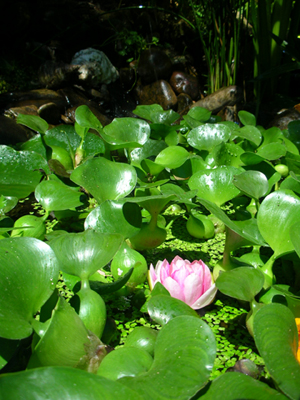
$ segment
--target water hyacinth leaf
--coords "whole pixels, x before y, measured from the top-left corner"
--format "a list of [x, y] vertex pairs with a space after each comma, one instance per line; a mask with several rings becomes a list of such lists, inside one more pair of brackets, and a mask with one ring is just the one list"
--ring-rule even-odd
[[209, 168], [206, 162], [199, 156], [193, 156], [188, 159], [179, 167], [172, 170], [172, 174], [177, 178], [186, 179], [190, 178], [192, 175], [200, 170], [205, 170]]
[[50, 147], [57, 146], [55, 147], [60, 147], [67, 151], [70, 156], [72, 156], [80, 144], [81, 140], [80, 136], [77, 134], [73, 125], [59, 125], [47, 131], [44, 136], [44, 140], [46, 144]]
[[134, 347], [129, 347], [123, 346], [123, 347], [116, 349], [116, 351], [111, 352], [103, 359], [97, 372], [97, 375], [102, 376], [108, 379], [115, 381], [118, 379], [128, 376], [133, 377], [146, 373], [150, 368], [153, 362], [153, 359], [149, 353], [145, 350]]
[[246, 165], [255, 165], [261, 163], [263, 160], [264, 162], [264, 157], [261, 156], [256, 153], [250, 152], [244, 152], [240, 157], [241, 161]]
[[141, 161], [152, 156], [157, 156], [161, 151], [167, 147], [167, 144], [163, 141], [148, 139], [146, 143], [142, 147], [133, 149], [130, 153], [130, 155], [131, 165], [135, 166], [140, 167], [141, 163]]
[[256, 171], [248, 170], [234, 177], [233, 183], [240, 191], [244, 193], [248, 196], [258, 200], [259, 198], [264, 196], [268, 192], [269, 186], [267, 177], [263, 173]]
[[6, 196], [0, 195], [0, 218], [10, 211], [11, 210], [16, 206], [18, 202], [18, 198], [16, 197], [10, 196]]
[[240, 158], [240, 157], [244, 152], [244, 150], [239, 146], [233, 143], [220, 143], [219, 145], [215, 146], [213, 150], [212, 151], [212, 156], [215, 162], [216, 166], [220, 166], [224, 165], [236, 167], [239, 167], [243, 164]]
[[172, 169], [180, 167], [190, 156], [190, 154], [185, 148], [177, 146], [169, 146], [160, 152], [157, 156], [155, 160], [155, 163], [160, 165], [166, 168], [168, 168]]
[[300, 388], [299, 384], [300, 378], [300, 365], [296, 358], [298, 337], [298, 333], [293, 313], [284, 305], [274, 303], [268, 304], [258, 310], [254, 318], [254, 336], [255, 342], [260, 354], [263, 358], [267, 369], [281, 391], [291, 399], [296, 400], [300, 398]]
[[36, 188], [35, 192], [35, 196], [37, 200], [48, 212], [53, 211], [57, 211], [71, 209], [82, 206], [86, 200], [86, 196], [81, 192], [79, 192], [79, 188], [72, 188], [66, 185], [60, 181], [52, 180], [48, 180], [46, 181], [42, 181]]
[[98, 154], [104, 154], [105, 152], [105, 145], [103, 139], [98, 136], [92, 133], [88, 132], [85, 136], [83, 143], [82, 148], [84, 152], [84, 158], [87, 158], [92, 157]]
[[178, 119], [180, 118], [180, 115], [172, 110], [165, 110], [158, 104], [153, 104], [151, 105], [141, 105], [137, 106], [135, 110], [133, 110], [133, 113], [138, 116], [145, 119], [150, 121], [153, 123], [170, 125]]
[[91, 228], [97, 232], [104, 233], [119, 233], [126, 239], [137, 233], [141, 229], [142, 220], [140, 208], [138, 204], [121, 201], [107, 200], [94, 209], [86, 218], [84, 226], [86, 230]]
[[291, 153], [287, 151], [286, 155], [284, 158], [284, 163], [288, 166], [289, 170], [294, 172], [296, 174], [300, 174], [300, 155], [298, 155]]
[[200, 198], [199, 202], [203, 205], [213, 214], [219, 219], [229, 228], [236, 233], [250, 242], [254, 244], [262, 246], [266, 246], [266, 243], [263, 238], [258, 228], [256, 219], [252, 218], [248, 220], [242, 221], [234, 221], [230, 219], [222, 209], [215, 204], [207, 200], [201, 199]]
[[203, 395], [201, 391], [198, 398], [196, 394], [194, 399], [209, 400], [241, 400], [239, 399], [248, 400], [287, 400], [287, 397], [264, 383], [250, 377], [242, 373], [236, 372], [231, 372], [222, 375], [216, 378]]
[[274, 252], [274, 257], [278, 257], [281, 255], [294, 251], [294, 247], [291, 238], [290, 232], [291, 226], [296, 223], [300, 223], [300, 198], [291, 191], [289, 190], [279, 190], [268, 195], [262, 202], [257, 215], [257, 219], [258, 227], [263, 237], [270, 246]]
[[49, 126], [47, 122], [45, 120], [38, 116], [32, 115], [27, 115], [19, 113], [17, 117], [17, 123], [24, 125], [33, 130], [41, 134], [43, 134], [47, 131]]
[[287, 150], [284, 144], [279, 142], [274, 142], [266, 145], [257, 150], [257, 154], [265, 159], [270, 161], [279, 159], [280, 158], [286, 155]]
[[118, 383], [96, 375], [70, 367], [45, 367], [32, 370], [3, 375], [1, 378], [0, 385], [1, 394], [7, 399], [16, 399], [21, 398], [25, 400], [39, 399], [40, 400], [59, 400], [63, 399], [84, 400], [99, 400], [99, 396], [106, 400], [124, 399], [129, 400], [143, 400], [138, 393]]
[[145, 159], [141, 161], [141, 167], [146, 173], [151, 175], [152, 176], [156, 176], [160, 174], [165, 168], [163, 165], [160, 165], [148, 159]]
[[260, 296], [259, 301], [266, 304], [273, 303], [278, 303], [286, 305], [293, 313], [295, 318], [299, 317], [300, 313], [300, 297], [294, 294], [294, 289], [287, 285], [283, 285], [277, 284], [279, 285], [273, 285], [267, 292]]
[[196, 394], [207, 382], [211, 372], [216, 353], [216, 344], [214, 335], [208, 325], [199, 318], [184, 315], [173, 318], [160, 330], [156, 339], [154, 361], [151, 368], [147, 373], [133, 378], [127, 377], [123, 378], [118, 381], [134, 390], [140, 394], [144, 400], [170, 400], [176, 396], [176, 400], [186, 400]]
[[145, 121], [134, 118], [127, 117], [123, 118], [116, 118], [109, 124], [104, 127], [101, 135], [105, 141], [111, 145], [116, 146], [121, 146], [127, 148], [140, 147], [146, 143], [150, 136], [150, 125]]
[[0, 296], [0, 306], [1, 310], [0, 323], [0, 336], [9, 339], [21, 339], [29, 336], [32, 332], [32, 328], [31, 324], [36, 313], [51, 295], [54, 290], [59, 274], [60, 265], [52, 249], [45, 243], [37, 239], [26, 237], [20, 238], [6, 239], [0, 240], [0, 260], [1, 264], [0, 275], [0, 287], [5, 296]]
[[[184, 121], [186, 126], [190, 129], [197, 128], [199, 126], [203, 125], [204, 123], [194, 118], [189, 115], [184, 115], [183, 118]], [[192, 108], [195, 109], [196, 109], [196, 107]]]
[[92, 275], [99, 269], [104, 267], [113, 257], [123, 242], [123, 236], [116, 234], [102, 234], [91, 230], [87, 230], [79, 233], [72, 233], [60, 236], [54, 239], [50, 242], [51, 247], [55, 253], [60, 262], [62, 272], [80, 277], [81, 279], [85, 279]]
[[300, 152], [300, 123], [297, 119], [296, 121], [291, 121], [288, 125], [288, 139], [290, 139], [297, 147]]
[[264, 284], [264, 276], [262, 272], [258, 269], [249, 267], [241, 267], [225, 272], [221, 273], [216, 281], [216, 285], [221, 292], [226, 295], [243, 301], [251, 302], [254, 298], [261, 290]]
[[244, 110], [242, 110], [238, 112], [238, 116], [240, 120], [243, 125], [247, 125], [256, 126], [256, 119], [254, 115]]
[[245, 139], [254, 144], [255, 147], [258, 147], [260, 145], [262, 138], [261, 132], [255, 126], [247, 125], [233, 132], [233, 134], [235, 137], [237, 136], [241, 138]]
[[46, 151], [46, 147], [44, 143], [43, 142], [41, 134], [36, 134], [35, 136], [20, 145], [19, 150], [25, 151], [25, 150], [29, 151], [33, 151], [39, 154], [44, 158], [46, 159], [47, 158]]
[[129, 198], [126, 199], [127, 202], [136, 203], [147, 210], [151, 215], [158, 214], [164, 209], [168, 203], [176, 198], [176, 194], [168, 194], [164, 195], [157, 195], [141, 197]]
[[190, 131], [187, 135], [187, 140], [190, 145], [198, 150], [205, 150], [210, 151], [217, 145], [223, 142], [227, 142], [231, 137], [231, 133], [230, 128], [222, 124], [206, 124], [195, 128]]
[[27, 197], [31, 193], [33, 192], [43, 176], [40, 169], [50, 175], [50, 171], [46, 161], [40, 154], [30, 151], [22, 151], [18, 152], [9, 146], [1, 145], [0, 148], [0, 193], [5, 196], [11, 196], [16, 197], [19, 199]]
[[291, 175], [286, 178], [282, 183], [281, 181], [280, 188], [283, 189], [287, 189], [292, 190], [299, 195], [300, 195], [300, 183], [299, 179], [300, 175], [295, 175], [291, 170]]
[[116, 200], [126, 196], [135, 188], [137, 177], [135, 170], [132, 166], [122, 163], [113, 162], [101, 157], [87, 160], [76, 168], [72, 173], [70, 179], [77, 184], [83, 187], [94, 196], [98, 203], [101, 203], [106, 200]]
[[198, 313], [185, 303], [182, 301], [165, 294], [161, 294], [152, 296], [147, 303], [148, 312], [151, 319], [163, 326], [168, 323], [171, 319], [181, 315], [186, 315], [193, 316], [199, 318]]
[[189, 180], [188, 185], [192, 191], [198, 189], [197, 197], [213, 202], [219, 206], [232, 199], [237, 196], [240, 192], [233, 183], [233, 177], [243, 172], [242, 170], [234, 167], [228, 166], [222, 166], [211, 170], [197, 171]]
[[194, 107], [190, 109], [187, 115], [198, 121], [204, 122], [208, 121], [212, 113], [212, 112], [202, 107]]
[[294, 224], [290, 227], [290, 234], [291, 240], [296, 252], [300, 258], [300, 228], [298, 223]]
[[271, 143], [278, 142], [276, 141], [281, 142], [284, 138], [284, 136], [281, 130], [277, 127], [272, 127], [268, 129], [263, 131], [262, 133], [263, 137], [263, 142], [260, 147], [261, 148], [266, 145]]
[[101, 132], [102, 128], [103, 128], [101, 123], [89, 108], [89, 107], [85, 105], [80, 105], [82, 106], [77, 107], [75, 113], [75, 119], [78, 124], [83, 127], [86, 128], [90, 129], [90, 128], [94, 129], [99, 132]]

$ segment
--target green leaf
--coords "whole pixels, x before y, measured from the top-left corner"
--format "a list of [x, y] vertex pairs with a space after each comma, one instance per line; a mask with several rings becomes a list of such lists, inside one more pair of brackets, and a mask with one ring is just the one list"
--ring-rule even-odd
[[122, 399], [131, 400], [143, 400], [138, 393], [118, 383], [96, 375], [70, 367], [46, 367], [10, 374], [2, 375], [0, 382], [0, 392], [6, 400], [22, 398], [24, 400], [31, 400], [35, 399], [44, 400], [60, 400], [63, 398], [66, 400], [97, 400], [101, 399], [110, 400]]
[[22, 151], [18, 152], [8, 146], [2, 145], [0, 148], [0, 193], [5, 196], [11, 196], [16, 197], [19, 199], [24, 198], [34, 191], [41, 179], [42, 175], [39, 169], [41, 169], [50, 175], [50, 171], [46, 161], [40, 154], [30, 151]]
[[198, 189], [198, 193], [197, 196], [202, 199], [208, 200], [220, 206], [221, 205], [237, 196], [240, 192], [233, 183], [233, 178], [242, 172], [242, 170], [234, 167], [228, 166], [223, 166], [210, 170], [199, 171], [192, 175], [189, 180], [188, 185], [192, 191]]
[[135, 118], [123, 117], [125, 118], [115, 118], [110, 124], [105, 126], [101, 135], [104, 140], [108, 143], [116, 148], [129, 148], [140, 147], [146, 143], [150, 136], [150, 128], [149, 124], [145, 121]]
[[134, 189], [137, 180], [137, 176], [134, 168], [129, 165], [110, 161], [102, 157], [87, 160], [76, 168], [72, 173], [70, 179], [77, 184], [83, 187], [94, 196], [98, 203], [101, 203], [106, 200], [116, 200], [125, 197]]
[[278, 257], [285, 254], [293, 251], [294, 247], [291, 241], [290, 231], [292, 224], [293, 226], [296, 222], [300, 223], [300, 198], [291, 191], [289, 190], [279, 190], [268, 195], [262, 202], [257, 215], [257, 219], [258, 227], [263, 237], [270, 246], [274, 252], [274, 257]]
[[60, 147], [64, 149], [71, 156], [73, 155], [80, 144], [81, 140], [80, 136], [77, 134], [73, 125], [59, 125], [47, 131], [44, 136], [44, 140], [47, 145], [52, 148], [54, 146]]
[[207, 391], [204, 389], [204, 394], [200, 393], [199, 397], [196, 395], [194, 399], [209, 400], [259, 400], [287, 400], [287, 397], [273, 389], [266, 384], [239, 372], [228, 372], [216, 378], [209, 387]]
[[254, 298], [261, 290], [264, 284], [264, 276], [262, 272], [258, 269], [249, 267], [239, 267], [229, 271], [224, 272], [220, 274], [216, 281], [216, 285], [221, 292], [226, 295], [243, 301], [251, 302]]
[[77, 107], [75, 113], [75, 119], [78, 124], [83, 127], [90, 129], [90, 128], [94, 129], [100, 133], [102, 129], [102, 124], [92, 112], [89, 108], [89, 107], [85, 105], [80, 105], [82, 106]]
[[187, 140], [190, 145], [198, 150], [205, 150], [210, 151], [217, 145], [223, 142], [227, 142], [230, 138], [231, 134], [230, 128], [222, 124], [208, 124], [207, 124], [197, 127], [191, 130], [187, 135]]
[[123, 237], [118, 234], [102, 234], [91, 230], [87, 230], [80, 233], [70, 233], [66, 235], [62, 235], [54, 239], [49, 243], [55, 253], [61, 264], [61, 270], [66, 273], [80, 277], [82, 279], [86, 279], [93, 274], [99, 269], [105, 266], [113, 257], [123, 242]]
[[18, 114], [17, 121], [17, 123], [24, 125], [33, 130], [41, 134], [44, 134], [48, 129], [48, 124], [45, 120], [38, 116], [32, 115]]
[[70, 209], [82, 206], [87, 197], [81, 192], [78, 191], [78, 188], [72, 188], [66, 185], [60, 181], [52, 180], [48, 180], [46, 181], [42, 181], [36, 188], [35, 192], [35, 196], [37, 200], [48, 212], [53, 211], [57, 211]]
[[159, 294], [150, 298], [150, 299], [147, 303], [148, 312], [152, 320], [153, 320], [161, 325], [165, 325], [172, 319], [178, 316], [182, 315], [186, 315], [193, 316], [199, 319], [199, 317], [196, 311], [182, 301], [165, 294]]
[[233, 143], [220, 143], [219, 145], [215, 146], [211, 153], [216, 165], [216, 166], [220, 166], [224, 165], [228, 166], [239, 167], [243, 164], [240, 158], [240, 157], [244, 152], [244, 150], [239, 146]]
[[298, 400], [300, 397], [300, 365], [296, 358], [298, 338], [298, 333], [293, 313], [285, 306], [275, 303], [266, 305], [257, 312], [254, 318], [254, 336], [256, 344], [260, 354], [263, 358], [268, 371], [278, 386], [281, 391], [293, 400]]
[[259, 149], [258, 148], [257, 155], [258, 155], [269, 161], [276, 160], [286, 155], [287, 150], [284, 144], [285, 143], [276, 142], [272, 142], [274, 143], [267, 144]]
[[300, 227], [298, 221], [297, 223], [292, 225], [290, 228], [290, 237], [293, 245], [299, 257], [300, 257]]
[[152, 156], [157, 156], [161, 151], [167, 147], [167, 144], [163, 141], [149, 139], [143, 146], [144, 147], [136, 148], [131, 151], [130, 155], [131, 165], [135, 166], [140, 167], [142, 160]]
[[198, 121], [204, 122], [208, 121], [212, 113], [212, 112], [202, 107], [194, 107], [190, 109], [187, 115], [193, 118]]
[[33, 238], [25, 237], [20, 238], [6, 239], [0, 240], [0, 285], [1, 291], [6, 296], [0, 296], [0, 307], [1, 311], [0, 322], [0, 336], [9, 339], [21, 339], [29, 336], [32, 332], [32, 323], [36, 313], [51, 295], [55, 288], [56, 283], [58, 279], [60, 266], [54, 253], [50, 247], [42, 241]]
[[42, 137], [40, 134], [36, 134], [36, 135], [27, 141], [22, 143], [19, 148], [20, 150], [25, 151], [25, 150], [29, 151], [33, 151], [39, 154], [45, 159], [47, 159], [46, 151], [46, 147], [44, 143], [43, 142]]
[[287, 189], [292, 190], [298, 194], [299, 196], [300, 194], [300, 184], [299, 179], [300, 175], [295, 175], [292, 171], [292, 174], [285, 179], [280, 185], [280, 189]]
[[244, 193], [248, 196], [253, 198], [257, 200], [262, 197], [268, 192], [269, 186], [267, 177], [263, 173], [256, 171], [248, 170], [238, 175], [233, 178], [233, 183], [240, 191]]
[[246, 111], [242, 110], [238, 112], [238, 116], [240, 120], [243, 125], [249, 125], [256, 126], [256, 119], [254, 115]]
[[123, 378], [118, 381], [134, 390], [140, 394], [144, 400], [169, 400], [173, 398], [177, 400], [183, 400], [190, 399], [201, 388], [205, 385], [210, 375], [214, 361], [216, 352], [216, 344], [214, 335], [206, 323], [199, 318], [191, 316], [183, 315], [171, 319], [159, 332], [156, 340], [154, 360], [152, 366], [148, 372], [144, 374], [133, 378], [127, 377]]
[[160, 105], [156, 104], [151, 104], [153, 105], [143, 105], [137, 106], [135, 110], [132, 112], [140, 117], [150, 121], [153, 123], [170, 125], [178, 119], [180, 118], [180, 115], [172, 110], [167, 110], [165, 111]]
[[257, 147], [260, 145], [262, 138], [261, 132], [255, 126], [247, 125], [233, 132], [233, 135], [247, 140], [252, 143]]
[[84, 225], [86, 230], [90, 228], [101, 233], [119, 233], [126, 239], [137, 233], [141, 229], [142, 219], [139, 205], [138, 204], [126, 202], [123, 200], [118, 201], [106, 200], [99, 206], [92, 210], [92, 211], [87, 217]]
[[163, 167], [172, 169], [180, 167], [190, 156], [190, 154], [185, 148], [178, 146], [169, 146], [161, 151], [157, 156], [155, 160], [155, 163], [163, 166]]

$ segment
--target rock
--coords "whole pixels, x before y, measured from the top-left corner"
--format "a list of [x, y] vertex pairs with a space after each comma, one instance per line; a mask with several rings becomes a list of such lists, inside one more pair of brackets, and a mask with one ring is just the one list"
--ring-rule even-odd
[[122, 85], [123, 89], [128, 90], [130, 90], [134, 84], [135, 82], [135, 72], [133, 68], [120, 68], [119, 72], [121, 85]]
[[38, 109], [42, 105], [51, 102], [55, 103], [59, 108], [63, 112], [68, 103], [67, 103], [66, 99], [57, 92], [49, 89], [39, 89], [35, 90], [31, 90], [26, 92], [22, 92], [6, 93], [0, 96], [0, 104], [5, 106], [6, 109], [13, 107], [21, 107], [31, 105], [35, 105]]
[[24, 142], [34, 136], [34, 133], [30, 130], [16, 122], [15, 119], [0, 115], [0, 145], [14, 145], [20, 142]]
[[47, 88], [58, 88], [69, 83], [76, 82], [78, 79], [78, 71], [80, 67], [79, 65], [72, 65], [61, 62], [52, 61], [47, 61], [40, 66], [38, 73], [38, 80], [40, 85]]
[[271, 121], [268, 127], [269, 128], [274, 126], [279, 128], [280, 130], [284, 130], [288, 128], [288, 125], [291, 121], [300, 120], [300, 112], [295, 108], [291, 108], [293, 109], [285, 109], [278, 112], [276, 117]]
[[39, 116], [45, 120], [48, 124], [56, 125], [60, 123], [61, 117], [61, 113], [58, 107], [55, 103], [51, 102], [49, 103], [43, 104], [40, 108], [39, 106], [38, 112]]
[[197, 78], [193, 76], [180, 71], [174, 71], [170, 79], [170, 84], [175, 92], [179, 94], [183, 93], [187, 94], [194, 100], [198, 99], [200, 94], [200, 90]]
[[159, 80], [151, 84], [143, 87], [137, 87], [136, 92], [139, 104], [144, 105], [158, 104], [162, 106], [164, 110], [172, 109], [177, 103], [177, 98], [169, 83], [164, 80]]
[[151, 49], [143, 51], [140, 56], [137, 69], [138, 74], [141, 78], [143, 84], [147, 84], [163, 79], [168, 80], [171, 74], [172, 70], [172, 63], [170, 59], [161, 49], [157, 48], [151, 48]]
[[177, 103], [177, 112], [180, 113], [184, 113], [185, 109], [188, 113], [190, 106], [193, 102], [191, 98], [188, 94], [182, 93], [177, 96], [178, 105]]
[[201, 99], [194, 103], [191, 107], [192, 108], [197, 106], [202, 107], [207, 109], [213, 113], [217, 113], [226, 106], [232, 106], [242, 99], [243, 96], [241, 88], [234, 85], [232, 86], [222, 88], [215, 92], [202, 99]]
[[18, 107], [14, 107], [10, 108], [7, 110], [5, 110], [4, 115], [10, 117], [17, 118], [19, 114], [30, 115], [38, 116], [38, 110], [37, 106], [33, 105], [27, 105], [29, 106]]
[[78, 70], [79, 75], [78, 76], [79, 80], [90, 86], [97, 86], [102, 83], [109, 84], [112, 82], [115, 82], [119, 75], [118, 72], [107, 57], [103, 52], [92, 48], [87, 48], [76, 53], [72, 59], [71, 64], [74, 65], [80, 65], [80, 68]]

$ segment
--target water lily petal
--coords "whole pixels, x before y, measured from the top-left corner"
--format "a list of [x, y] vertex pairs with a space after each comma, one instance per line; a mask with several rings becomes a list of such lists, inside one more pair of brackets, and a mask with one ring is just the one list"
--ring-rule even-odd
[[157, 272], [158, 277], [159, 281], [163, 284], [164, 280], [170, 275], [170, 265], [166, 259], [164, 259], [159, 266], [159, 268]]
[[191, 273], [186, 279], [185, 278], [183, 291], [185, 300], [184, 300], [187, 304], [191, 306], [192, 305], [200, 298], [203, 292], [202, 278], [199, 274], [194, 272], [195, 273]]
[[148, 274], [148, 279], [150, 290], [152, 290], [157, 280], [157, 276], [154, 268], [152, 264], [151, 263], [150, 268]]
[[202, 293], [206, 292], [211, 286], [212, 284], [212, 279], [210, 270], [206, 264], [201, 260], [197, 261], [195, 261], [191, 264], [193, 268], [193, 271], [197, 272], [201, 276], [203, 284], [203, 288]]
[[215, 284], [214, 284], [193, 304], [190, 307], [196, 310], [204, 307], [210, 304], [211, 304], [215, 297], [217, 290], [217, 288]]
[[188, 264], [190, 264], [190, 262], [186, 260], [183, 260], [181, 257], [177, 256], [172, 260], [171, 265], [171, 275], [173, 272], [185, 267]]
[[174, 280], [170, 277], [167, 277], [164, 281], [163, 285], [169, 292], [171, 296], [180, 300], [185, 301], [183, 292], [179, 284]]
[[191, 272], [184, 266], [177, 270], [172, 273], [171, 276], [173, 279], [177, 281], [183, 291], [184, 287], [184, 283], [186, 279], [189, 275]]

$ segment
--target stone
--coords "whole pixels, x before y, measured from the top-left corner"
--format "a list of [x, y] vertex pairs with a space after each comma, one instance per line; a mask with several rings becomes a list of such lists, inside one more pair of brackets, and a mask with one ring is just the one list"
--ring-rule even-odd
[[139, 104], [143, 105], [160, 104], [164, 110], [167, 110], [173, 108], [177, 105], [177, 98], [169, 83], [164, 80], [159, 80], [151, 84], [141, 87], [136, 87], [136, 92]]
[[40, 107], [39, 106], [38, 112], [39, 116], [45, 120], [48, 124], [55, 125], [59, 124], [61, 119], [61, 113], [58, 107], [55, 103], [51, 102], [44, 104]]
[[145, 50], [141, 53], [140, 58], [138, 63], [137, 72], [141, 79], [143, 84], [149, 84], [162, 79], [169, 80], [172, 70], [172, 63], [169, 57], [165, 53], [165, 52], [158, 48], [150, 48], [152, 49]]
[[11, 118], [1, 115], [0, 118], [0, 145], [14, 145], [18, 143], [27, 141], [29, 139], [34, 136], [34, 133], [29, 129], [17, 123], [15, 119]]
[[202, 107], [207, 109], [213, 113], [217, 113], [221, 110], [226, 106], [232, 106], [239, 102], [243, 97], [242, 89], [234, 85], [230, 86], [224, 87], [209, 95], [204, 98], [197, 101], [190, 107], [192, 108], [197, 106]]
[[189, 110], [190, 106], [193, 102], [191, 97], [188, 94], [182, 93], [177, 96], [178, 105], [177, 103], [177, 112], [180, 113], [184, 113], [186, 114]]
[[170, 84], [175, 92], [179, 94], [183, 93], [187, 94], [194, 100], [198, 99], [200, 94], [200, 90], [198, 80], [197, 78], [184, 72], [178, 71], [174, 71], [170, 79]]
[[277, 113], [277, 115], [270, 123], [268, 127], [268, 128], [273, 127], [277, 127], [281, 130], [284, 130], [288, 128], [288, 125], [291, 121], [300, 120], [300, 113], [296, 108], [292, 108], [290, 109], [284, 109]]

